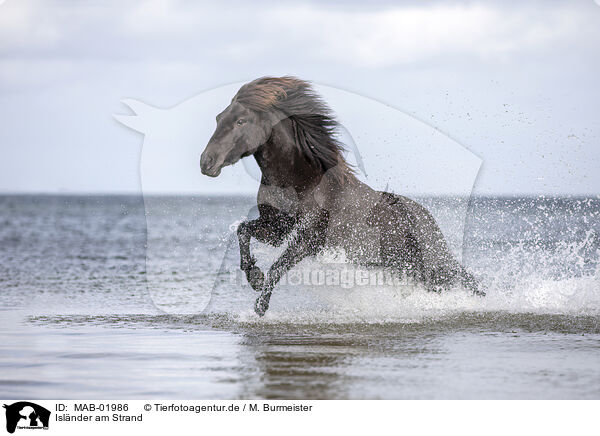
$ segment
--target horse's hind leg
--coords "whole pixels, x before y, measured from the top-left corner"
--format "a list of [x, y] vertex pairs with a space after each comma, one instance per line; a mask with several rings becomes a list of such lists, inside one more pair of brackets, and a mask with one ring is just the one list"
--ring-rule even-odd
[[384, 248], [386, 243], [394, 248], [390, 251], [394, 258], [398, 258], [412, 266], [428, 291], [439, 292], [450, 285], [457, 282], [467, 289], [471, 290], [474, 295], [485, 296], [485, 292], [481, 291], [477, 279], [470, 273], [453, 257], [448, 248], [445, 238], [431, 214], [422, 206], [407, 198], [383, 192], [381, 196], [382, 201], [374, 209], [374, 223], [380, 226], [383, 234], [393, 236], [381, 244]]
[[478, 280], [469, 272], [465, 268], [461, 266], [460, 277], [460, 282], [463, 287], [471, 291], [475, 295], [483, 297], [487, 295], [482, 289], [481, 291], [481, 286]]
[[454, 284], [458, 284], [464, 288], [472, 292], [473, 295], [482, 296], [486, 296], [485, 292], [480, 289], [480, 285], [477, 279], [462, 266], [457, 261], [455, 267], [449, 269], [447, 268], [423, 272], [424, 280], [423, 281], [427, 290], [431, 292], [441, 293], [441, 291]]

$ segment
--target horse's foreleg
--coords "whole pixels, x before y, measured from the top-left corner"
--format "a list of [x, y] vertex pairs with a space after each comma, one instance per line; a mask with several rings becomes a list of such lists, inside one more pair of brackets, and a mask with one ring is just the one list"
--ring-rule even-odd
[[241, 223], [238, 227], [237, 232], [240, 250], [240, 267], [245, 273], [248, 281], [252, 288], [257, 291], [262, 290], [264, 281], [264, 275], [258, 266], [256, 266], [256, 259], [251, 255], [250, 248], [250, 241], [252, 237], [263, 243], [279, 246], [291, 232], [295, 223], [295, 218], [287, 214], [280, 212], [273, 208], [267, 205], [260, 205], [259, 208], [261, 215], [258, 219]]
[[249, 283], [254, 290], [259, 291], [263, 288], [264, 280], [264, 275], [260, 269], [256, 265], [256, 259], [251, 255], [250, 248], [250, 240], [253, 234], [256, 234], [257, 227], [264, 223], [259, 219], [247, 222], [244, 222], [239, 225], [237, 230], [240, 252], [240, 269], [244, 272]]
[[284, 252], [271, 267], [264, 282], [264, 286], [260, 295], [256, 301], [255, 306], [255, 311], [259, 316], [263, 316], [268, 308], [273, 288], [274, 288], [284, 274], [306, 257], [318, 253], [324, 245], [326, 239], [327, 219], [327, 215], [325, 212], [323, 216], [315, 225], [300, 230], [296, 236]]

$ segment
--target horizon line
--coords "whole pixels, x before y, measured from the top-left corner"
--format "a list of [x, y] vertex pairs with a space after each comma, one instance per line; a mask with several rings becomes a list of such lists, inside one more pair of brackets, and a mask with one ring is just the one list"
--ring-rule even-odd
[[[226, 197], [252, 197], [258, 194], [255, 192], [237, 192], [229, 191], [221, 192], [217, 191], [189, 192], [158, 192], [124, 191], [14, 191], [0, 191], [0, 197], [33, 196], [80, 197], [120, 197], [118, 196], [127, 197], [138, 196], [142, 198], [146, 196], [151, 197], [213, 197], [217, 196]], [[462, 194], [450, 193], [425, 193], [403, 192], [399, 195], [410, 197], [426, 197], [477, 198], [491, 197], [510, 198], [524, 197], [525, 198], [547, 198], [584, 197], [588, 198], [593, 197], [600, 198], [600, 193], [588, 193], [584, 192], [574, 193], [557, 193], [553, 194], [545, 193], [520, 192], [500, 193], [472, 193], [466, 196]]]

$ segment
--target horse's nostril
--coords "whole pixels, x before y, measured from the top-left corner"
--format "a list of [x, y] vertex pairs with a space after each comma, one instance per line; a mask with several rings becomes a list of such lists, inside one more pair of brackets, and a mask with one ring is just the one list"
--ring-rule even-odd
[[206, 155], [201, 157], [201, 167], [204, 168], [209, 168], [212, 166], [214, 159], [210, 156]]
[[216, 177], [220, 171], [218, 163], [218, 159], [212, 156], [206, 155], [202, 155], [200, 161], [200, 167], [203, 174], [213, 177]]

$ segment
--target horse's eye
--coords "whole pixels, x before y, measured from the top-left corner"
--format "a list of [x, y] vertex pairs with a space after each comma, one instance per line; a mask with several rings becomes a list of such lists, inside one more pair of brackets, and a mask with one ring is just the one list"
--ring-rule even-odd
[[237, 125], [241, 126], [242, 125], [246, 123], [246, 120], [244, 119], [238, 119], [237, 121]]

